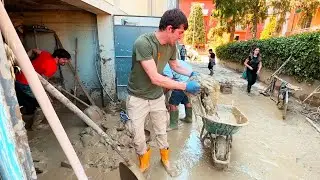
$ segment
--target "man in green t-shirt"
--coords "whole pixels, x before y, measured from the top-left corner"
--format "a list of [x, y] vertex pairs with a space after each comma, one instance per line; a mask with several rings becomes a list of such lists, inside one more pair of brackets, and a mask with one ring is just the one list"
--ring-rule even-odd
[[161, 18], [158, 31], [141, 35], [135, 42], [133, 47], [132, 62], [132, 70], [129, 77], [128, 86], [127, 111], [131, 120], [127, 122], [129, 130], [132, 134], [136, 151], [139, 156], [140, 165], [140, 169], [143, 173], [149, 166], [150, 155], [151, 151], [147, 146], [145, 141], [144, 126], [146, 117], [149, 116], [154, 128], [157, 143], [160, 149], [161, 161], [164, 166], [171, 176], [173, 176], [169, 161], [169, 145], [167, 141], [167, 135], [166, 130], [169, 117], [165, 104], [165, 98], [163, 92], [163, 88], [181, 90], [193, 94], [199, 93], [200, 85], [196, 81], [180, 82], [172, 80], [162, 75], [165, 64], [169, 63], [171, 69], [178, 73], [191, 77], [198, 73], [192, 72], [180, 65], [176, 59], [176, 42], [182, 38], [185, 30], [189, 27], [186, 16], [178, 9], [173, 9], [165, 12]]

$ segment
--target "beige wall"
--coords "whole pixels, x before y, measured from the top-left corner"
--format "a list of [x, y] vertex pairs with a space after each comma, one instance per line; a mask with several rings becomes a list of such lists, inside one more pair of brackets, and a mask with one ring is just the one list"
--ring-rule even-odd
[[103, 0], [105, 1], [112, 4], [113, 6], [115, 2], [116, 3], [117, 0]]
[[167, 9], [167, 1], [169, 0], [153, 0], [153, 7], [154, 5], [153, 9], [152, 16], [162, 16], [162, 15]]
[[129, 3], [128, 0], [116, 0], [115, 4], [122, 10], [128, 14], [129, 15], [149, 16], [162, 16], [162, 15], [167, 9], [167, 1], [169, 0], [131, 0]]

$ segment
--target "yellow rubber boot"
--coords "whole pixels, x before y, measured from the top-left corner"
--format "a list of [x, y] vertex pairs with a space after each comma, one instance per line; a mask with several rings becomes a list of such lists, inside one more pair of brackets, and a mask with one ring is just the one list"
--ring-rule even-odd
[[171, 167], [169, 160], [169, 148], [165, 149], [160, 149], [161, 160], [162, 164], [167, 172], [171, 177], [176, 177], [181, 174], [181, 171], [177, 171], [179, 170], [174, 167]]
[[170, 166], [169, 161], [169, 148], [165, 149], [160, 149], [161, 160], [162, 164], [166, 167], [169, 167]]
[[141, 171], [142, 172], [146, 171], [150, 166], [150, 162], [151, 150], [149, 147], [147, 151], [145, 154], [141, 155], [139, 155], [139, 157], [140, 167], [139, 167]]

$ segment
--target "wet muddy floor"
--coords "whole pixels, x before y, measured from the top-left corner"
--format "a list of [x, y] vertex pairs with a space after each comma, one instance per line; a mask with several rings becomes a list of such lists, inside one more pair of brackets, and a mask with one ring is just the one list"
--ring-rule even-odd
[[[289, 107], [287, 120], [282, 120], [281, 113], [273, 101], [266, 97], [259, 95], [258, 90], [264, 87], [260, 84], [253, 85], [253, 96], [248, 96], [245, 91], [245, 85], [246, 81], [240, 79], [240, 74], [218, 66], [215, 69], [214, 79], [233, 81], [233, 93], [228, 95], [221, 94], [219, 101], [222, 104], [234, 104], [248, 119], [250, 123], [246, 126], [241, 128], [233, 137], [231, 153], [231, 161], [228, 169], [221, 171], [216, 170], [213, 165], [211, 157], [210, 148], [203, 147], [200, 141], [199, 136], [202, 125], [200, 118], [194, 118], [193, 124], [185, 124], [178, 130], [169, 132], [168, 136], [171, 152], [171, 160], [180, 168], [182, 172], [180, 176], [175, 178], [170, 178], [160, 164], [160, 157], [158, 149], [152, 141], [151, 145], [152, 151], [151, 164], [151, 168], [147, 175], [147, 179], [158, 180], [177, 179], [181, 180], [196, 179], [206, 180], [217, 179], [232, 179], [236, 180], [255, 179], [302, 179], [315, 180], [320, 178], [320, 157], [318, 153], [320, 149], [320, 136], [318, 132], [314, 130], [300, 113], [299, 114], [295, 107]], [[76, 179], [71, 169], [60, 167], [60, 162], [66, 159], [60, 147], [51, 130], [49, 129], [33, 132], [29, 132], [29, 138], [34, 160], [40, 160], [37, 165], [41, 167], [41, 162], [46, 162], [42, 164], [44, 172], [38, 176], [41, 180], [62, 179]], [[68, 111], [62, 111], [59, 116], [74, 146], [77, 146], [79, 134], [85, 126], [80, 120]], [[89, 179], [95, 180], [106, 179], [119, 179], [119, 175], [117, 170], [110, 172], [105, 172], [100, 168], [95, 168], [84, 165], [86, 169]], [[206, 68], [206, 63], [200, 63], [198, 64], [193, 64], [194, 69], [200, 72], [210, 73]], [[110, 119], [110, 126], [115, 125], [118, 118], [114, 117]], [[132, 150], [129, 155], [136, 160], [135, 154]]]

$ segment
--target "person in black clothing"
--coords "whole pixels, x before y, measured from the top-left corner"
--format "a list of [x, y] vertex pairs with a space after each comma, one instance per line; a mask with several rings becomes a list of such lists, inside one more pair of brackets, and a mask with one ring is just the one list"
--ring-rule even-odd
[[185, 61], [185, 60], [187, 53], [185, 46], [186, 45], [182, 45], [182, 47], [180, 51], [180, 54], [181, 60]]
[[215, 55], [212, 50], [213, 49], [209, 49], [209, 58], [208, 69], [210, 70], [210, 74], [208, 74], [212, 76], [213, 74], [213, 68], [215, 64]]
[[248, 85], [247, 84], [247, 89], [248, 95], [251, 91], [251, 88], [254, 83], [256, 82], [257, 76], [259, 74], [262, 67], [261, 57], [260, 50], [260, 49], [256, 47], [256, 48], [253, 49], [253, 51], [245, 61], [244, 64], [246, 66], [247, 70], [246, 69]]

